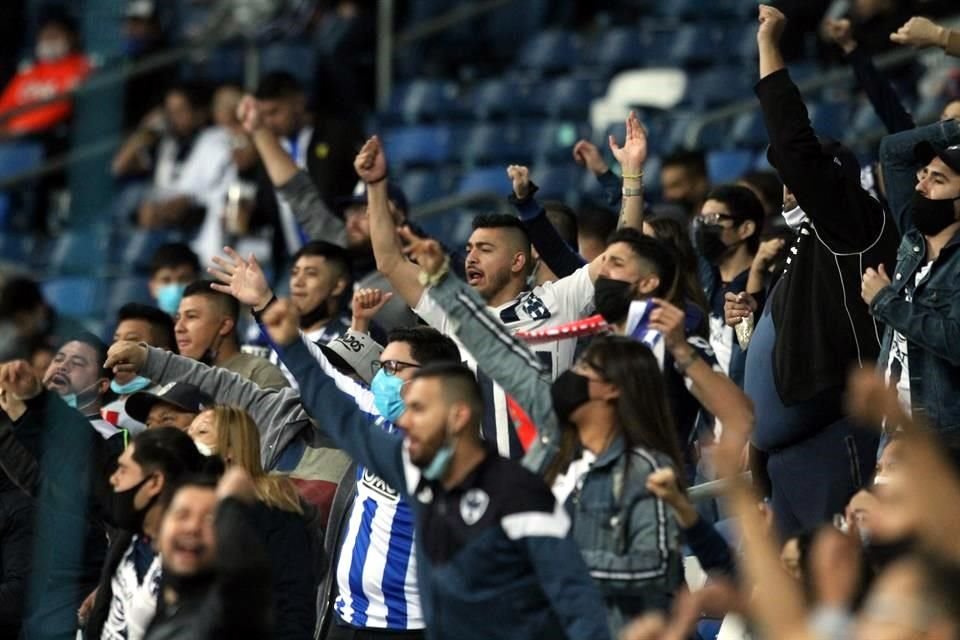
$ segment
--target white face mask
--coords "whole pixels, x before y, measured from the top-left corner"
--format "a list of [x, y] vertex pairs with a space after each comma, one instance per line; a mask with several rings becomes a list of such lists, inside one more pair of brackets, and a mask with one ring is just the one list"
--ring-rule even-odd
[[37, 43], [35, 54], [38, 60], [44, 62], [54, 61], [64, 57], [69, 53], [69, 44], [64, 40], [60, 39], [58, 40], [42, 40]]
[[808, 218], [804, 211], [798, 205], [792, 209], [783, 211], [782, 216], [790, 229], [797, 231]]
[[205, 456], [208, 457], [212, 456], [214, 453], [213, 449], [208, 445], [202, 442], [195, 440], [194, 443], [200, 453]]

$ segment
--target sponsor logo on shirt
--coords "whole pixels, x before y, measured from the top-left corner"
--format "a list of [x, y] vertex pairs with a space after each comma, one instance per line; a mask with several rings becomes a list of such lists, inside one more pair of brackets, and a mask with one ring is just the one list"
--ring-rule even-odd
[[378, 476], [374, 474], [368, 469], [364, 468], [361, 482], [366, 488], [388, 500], [398, 502], [400, 497], [398, 492], [391, 487], [382, 479]]

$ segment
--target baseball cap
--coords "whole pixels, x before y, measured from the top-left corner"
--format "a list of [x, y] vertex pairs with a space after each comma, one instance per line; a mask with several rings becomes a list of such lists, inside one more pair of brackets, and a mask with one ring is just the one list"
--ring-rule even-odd
[[155, 16], [156, 8], [153, 0], [130, 0], [125, 7], [124, 18], [129, 19], [138, 19], [147, 20], [151, 19]]
[[348, 373], [354, 372], [369, 385], [374, 377], [374, 363], [378, 360], [384, 348], [373, 340], [369, 335], [349, 330], [346, 333], [325, 345], [319, 347], [327, 358], [335, 367]]
[[960, 174], [960, 145], [953, 145], [939, 152], [930, 142], [924, 141], [916, 144], [913, 151], [915, 160], [922, 166], [926, 166], [936, 156], [954, 171]]
[[[358, 181], [351, 196], [338, 199], [337, 204], [342, 208], [355, 204], [367, 204], [367, 185], [362, 181]], [[404, 192], [400, 187], [393, 183], [388, 181], [387, 187], [388, 199], [400, 210], [406, 215], [409, 211], [408, 205], [408, 201]]]
[[125, 407], [127, 414], [137, 422], [145, 423], [151, 409], [158, 403], [164, 403], [172, 405], [188, 412], [197, 414], [214, 405], [213, 400], [196, 386], [187, 383], [177, 382], [170, 382], [154, 392], [142, 391], [135, 393], [128, 398]]

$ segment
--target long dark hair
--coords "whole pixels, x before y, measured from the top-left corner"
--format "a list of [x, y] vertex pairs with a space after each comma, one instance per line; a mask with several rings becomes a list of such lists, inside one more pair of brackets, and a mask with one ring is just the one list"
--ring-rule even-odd
[[697, 305], [706, 318], [709, 307], [698, 274], [696, 254], [686, 227], [674, 219], [664, 217], [648, 219], [644, 221], [652, 228], [656, 238], [661, 241], [672, 249], [677, 260], [678, 276], [669, 301], [683, 310], [690, 303]]
[[[626, 451], [639, 447], [667, 455], [673, 463], [678, 479], [683, 477], [683, 459], [672, 414], [667, 401], [663, 376], [656, 358], [646, 345], [626, 336], [602, 336], [594, 339], [583, 356], [584, 361], [607, 381], [619, 389], [620, 394], [616, 402], [617, 432], [623, 437]], [[548, 484], [567, 469], [576, 451], [577, 434], [573, 428], [563, 429], [559, 454], [545, 474]]]

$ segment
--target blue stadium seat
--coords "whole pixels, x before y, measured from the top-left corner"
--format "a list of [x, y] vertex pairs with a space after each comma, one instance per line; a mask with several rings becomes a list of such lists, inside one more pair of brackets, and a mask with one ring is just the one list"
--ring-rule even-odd
[[133, 228], [134, 229], [119, 229], [110, 245], [115, 248], [109, 253], [115, 257], [119, 257], [119, 264], [129, 265], [135, 272], [146, 273], [149, 269], [150, 262], [156, 249], [163, 244], [170, 242], [183, 241], [183, 237], [179, 232], [146, 230]]
[[0, 142], [0, 179], [5, 179], [35, 168], [42, 163], [44, 156], [44, 149], [42, 143], [29, 141]]
[[457, 86], [451, 82], [435, 80], [416, 80], [409, 83], [396, 87], [391, 97], [389, 110], [387, 115], [392, 119], [410, 123], [426, 121], [433, 121], [459, 117], [463, 111], [457, 96]]
[[561, 30], [547, 30], [538, 34], [523, 46], [518, 56], [516, 64], [518, 68], [547, 74], [572, 69], [578, 62], [580, 55], [580, 44], [576, 35], [570, 32]]
[[150, 297], [147, 278], [139, 276], [130, 276], [113, 279], [109, 284], [109, 292], [105, 317], [112, 323], [116, 316], [117, 311], [125, 304], [134, 302], [144, 304], [155, 304]]
[[555, 199], [564, 201], [574, 205], [579, 195], [578, 186], [582, 169], [571, 162], [562, 166], [544, 167], [536, 167], [533, 172], [533, 179], [540, 189], [536, 196], [541, 199]]
[[641, 66], [648, 62], [644, 57], [645, 50], [643, 37], [639, 30], [625, 27], [611, 29], [603, 33], [594, 43], [589, 56], [590, 62], [612, 72], [626, 68]]
[[503, 167], [508, 164], [528, 164], [532, 161], [534, 140], [530, 140], [523, 127], [518, 125], [500, 124], [481, 124], [471, 128], [466, 134], [463, 146], [466, 156], [466, 160], [473, 165], [488, 165], [493, 164]]
[[449, 248], [454, 247], [460, 248], [464, 245], [472, 230], [471, 223], [476, 214], [472, 211], [466, 209], [450, 211], [418, 220], [418, 224], [431, 237], [438, 240], [445, 246]]
[[58, 312], [70, 317], [85, 317], [98, 313], [102, 313], [102, 289], [99, 278], [79, 276], [65, 276], [44, 281], [41, 286], [45, 298]]
[[525, 0], [521, 8], [511, 3], [492, 10], [480, 21], [479, 27], [482, 40], [490, 44], [496, 50], [502, 50], [509, 51], [511, 47], [516, 47], [518, 42], [522, 42], [532, 34], [538, 33], [544, 28], [550, 9], [550, 5], [554, 3], [549, 0]]
[[474, 169], [463, 176], [458, 186], [457, 192], [461, 195], [484, 193], [501, 194], [505, 197], [511, 190], [511, 184], [507, 176], [505, 167], [498, 166]]
[[846, 132], [850, 118], [850, 105], [845, 102], [822, 102], [811, 106], [809, 110], [812, 124], [818, 136], [840, 140]]
[[184, 72], [186, 78], [191, 80], [200, 79], [216, 83], [237, 82], [243, 79], [245, 64], [245, 51], [242, 47], [234, 45], [223, 45], [206, 53], [204, 58], [197, 62], [185, 65]]
[[290, 73], [300, 80], [306, 88], [313, 85], [316, 58], [315, 49], [309, 41], [300, 41], [293, 40], [272, 42], [260, 48], [260, 66], [263, 73], [275, 71], [285, 71]]
[[510, 79], [493, 78], [477, 84], [472, 90], [469, 101], [475, 116], [484, 119], [512, 118], [529, 116], [543, 113], [543, 100], [542, 85]]
[[553, 117], [576, 117], [585, 119], [589, 112], [591, 102], [605, 91], [607, 85], [602, 79], [594, 77], [576, 76], [561, 78], [551, 82], [544, 88], [544, 101], [545, 113]]
[[449, 127], [438, 125], [421, 125], [397, 128], [387, 131], [383, 137], [386, 152], [391, 164], [403, 167], [416, 166], [430, 166], [446, 162], [450, 157], [451, 132]]
[[711, 183], [716, 184], [732, 182], [736, 180], [752, 167], [754, 154], [747, 150], [719, 150], [707, 152], [707, 161], [708, 175]]
[[32, 237], [25, 234], [11, 232], [0, 233], [0, 262], [18, 263], [22, 263], [30, 253], [32, 245]]
[[57, 239], [50, 257], [50, 267], [54, 272], [63, 274], [74, 273], [89, 273], [97, 271], [106, 261], [106, 256], [109, 251], [109, 231], [105, 229], [92, 228], [72, 230], [65, 232]]
[[700, 110], [744, 99], [752, 98], [751, 82], [740, 67], [715, 67], [692, 75], [689, 80], [683, 102]]
[[676, 30], [674, 43], [670, 50], [669, 59], [673, 64], [684, 68], [702, 65], [709, 63], [718, 56], [719, 37], [717, 32], [711, 25], [685, 25]]
[[[551, 121], [542, 125], [536, 124], [529, 129], [527, 134], [534, 142], [534, 154], [537, 162], [557, 163], [572, 162], [572, 149], [577, 140], [590, 137], [589, 126], [578, 121]], [[601, 145], [601, 150], [605, 149], [605, 145]]]
[[677, 28], [663, 28], [657, 27], [646, 29], [641, 35], [641, 47], [640, 56], [630, 66], [636, 67], [649, 66], [670, 66], [674, 64], [671, 58], [671, 54], [676, 42]]
[[404, 192], [411, 205], [416, 206], [448, 195], [452, 190], [452, 180], [449, 173], [435, 170], [408, 171], [400, 181]]
[[683, 19], [728, 18], [737, 16], [733, 0], [711, 0], [707, 2], [703, 0], [666, 0], [655, 3], [654, 11], [656, 15], [673, 19]]
[[733, 124], [731, 136], [735, 144], [751, 147], [759, 147], [769, 145], [766, 128], [761, 114], [759, 110], [753, 110], [737, 117]]

